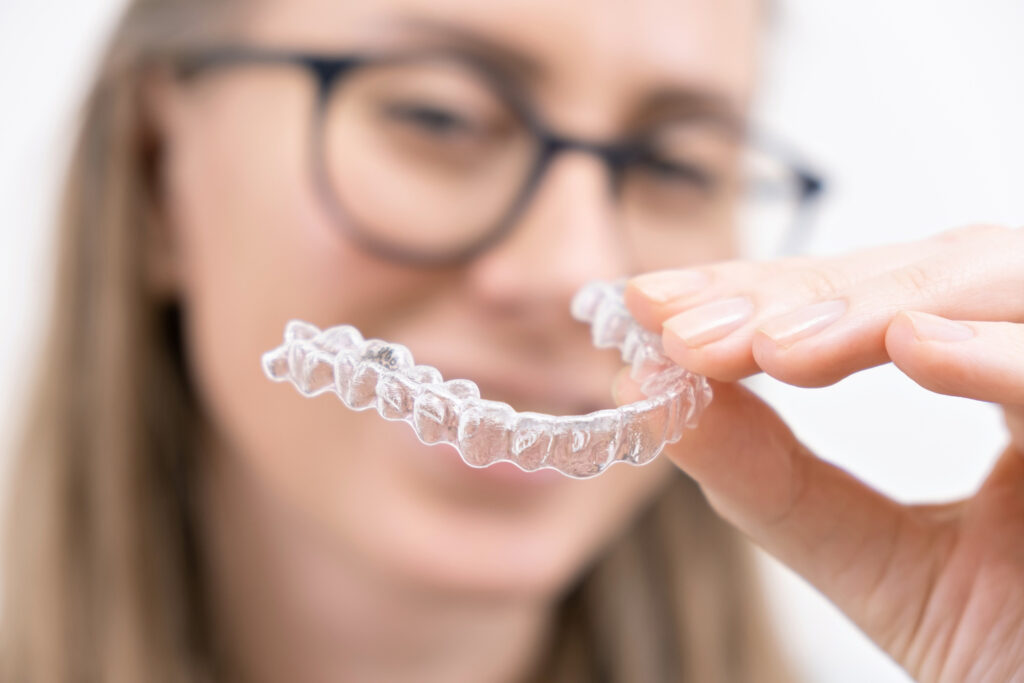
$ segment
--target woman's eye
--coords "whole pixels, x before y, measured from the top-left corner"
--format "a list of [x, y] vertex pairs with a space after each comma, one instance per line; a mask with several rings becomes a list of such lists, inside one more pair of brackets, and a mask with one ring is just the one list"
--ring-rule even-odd
[[647, 155], [640, 162], [644, 171], [658, 180], [664, 182], [685, 184], [689, 186], [709, 192], [714, 190], [716, 183], [716, 174], [713, 170], [696, 163], [680, 160], [669, 159], [656, 155]]
[[426, 133], [443, 137], [451, 137], [474, 134], [477, 130], [477, 126], [468, 118], [454, 111], [433, 105], [397, 103], [385, 106], [384, 112], [391, 120], [414, 127]]

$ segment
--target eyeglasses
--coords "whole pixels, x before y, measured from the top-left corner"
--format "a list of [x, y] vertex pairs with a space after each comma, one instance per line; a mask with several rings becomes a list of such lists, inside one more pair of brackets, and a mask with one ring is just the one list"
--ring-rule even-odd
[[187, 78], [216, 67], [268, 64], [293, 65], [309, 72], [316, 81], [316, 106], [311, 139], [313, 178], [324, 205], [342, 231], [373, 254], [422, 267], [465, 263], [507, 236], [523, 212], [552, 162], [565, 151], [589, 154], [604, 162], [617, 206], [624, 244], [645, 267], [721, 231], [736, 230], [746, 241], [795, 243], [801, 238], [809, 208], [823, 189], [823, 180], [774, 145], [753, 137], [741, 123], [700, 111], [662, 121], [617, 142], [592, 141], [559, 134], [546, 125], [516, 88], [485, 62], [446, 49], [387, 55], [322, 55], [235, 46], [198, 51], [178, 60], [180, 75]]

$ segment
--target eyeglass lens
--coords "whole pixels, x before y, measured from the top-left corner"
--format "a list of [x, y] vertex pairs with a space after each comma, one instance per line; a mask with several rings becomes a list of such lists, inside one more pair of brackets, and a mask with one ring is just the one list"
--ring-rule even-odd
[[[456, 58], [442, 57], [380, 63], [357, 70], [332, 90], [321, 115], [323, 164], [330, 191], [344, 219], [374, 243], [431, 258], [456, 253], [485, 239], [512, 210], [531, 177], [540, 154], [541, 141], [520, 112], [481, 71]], [[623, 241], [643, 267], [658, 267], [663, 258], [725, 234], [747, 247], [758, 248], [780, 243], [799, 206], [786, 165], [749, 147], [741, 135], [713, 120], [694, 117], [663, 122], [641, 137], [640, 151], [627, 163], [617, 184]]]

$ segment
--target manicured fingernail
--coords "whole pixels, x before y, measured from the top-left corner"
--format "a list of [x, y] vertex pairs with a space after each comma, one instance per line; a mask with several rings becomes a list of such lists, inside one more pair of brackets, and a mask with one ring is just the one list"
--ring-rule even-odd
[[630, 285], [652, 302], [661, 304], [696, 293], [710, 284], [710, 277], [704, 272], [693, 270], [668, 270], [641, 275], [632, 279]]
[[813, 304], [774, 318], [765, 322], [760, 326], [759, 330], [779, 345], [787, 348], [798, 341], [805, 339], [820, 332], [843, 316], [849, 307], [845, 299], [838, 299]]
[[912, 324], [916, 338], [920, 341], [957, 342], [972, 339], [975, 335], [975, 330], [969, 326], [934, 315], [914, 312], [906, 314]]
[[740, 327], [752, 317], [754, 310], [754, 304], [748, 297], [738, 297], [708, 303], [686, 311], [667, 320], [664, 324], [665, 329], [679, 338], [689, 347], [698, 347], [719, 340]]

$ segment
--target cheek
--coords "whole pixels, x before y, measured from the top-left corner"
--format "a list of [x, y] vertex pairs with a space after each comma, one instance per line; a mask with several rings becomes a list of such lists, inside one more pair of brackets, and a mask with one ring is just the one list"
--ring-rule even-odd
[[193, 351], [198, 365], [216, 375], [234, 370], [233, 384], [260, 381], [259, 353], [278, 344], [286, 321], [297, 317], [321, 326], [349, 322], [370, 330], [410, 293], [423, 291], [423, 277], [381, 263], [354, 247], [325, 213], [315, 193], [310, 148], [313, 93], [311, 83], [299, 73], [268, 71], [248, 75], [242, 71], [211, 85], [209, 94], [199, 93], [190, 119], [185, 120], [171, 156], [169, 203], [180, 263], [182, 297], [194, 344]]
[[286, 319], [299, 316], [318, 323], [329, 317], [359, 315], [366, 282], [376, 279], [379, 266], [350, 246], [324, 213], [314, 192], [311, 140], [312, 84], [295, 72], [246, 75], [242, 73], [212, 85], [215, 92], [200, 100], [176, 146], [172, 174], [171, 209], [181, 248], [184, 294], [191, 304], [208, 304], [221, 316], [263, 320], [278, 330]]
[[353, 415], [325, 397], [310, 402], [265, 378], [260, 365], [261, 353], [278, 345], [286, 322], [296, 317], [324, 326], [346, 321], [371, 330], [410, 292], [424, 291], [422, 278], [381, 264], [353, 247], [324, 214], [312, 189], [309, 148], [312, 93], [309, 84], [296, 74], [268, 72], [231, 74], [198, 93], [175, 138], [168, 169], [168, 203], [175, 239], [190, 370], [210, 422], [245, 467], [258, 469], [259, 479], [289, 490], [292, 501], [335, 500], [341, 491], [320, 495], [323, 483], [345, 481], [338, 469], [354, 466], [338, 448], [361, 449], [353, 435], [368, 435], [366, 415]]

